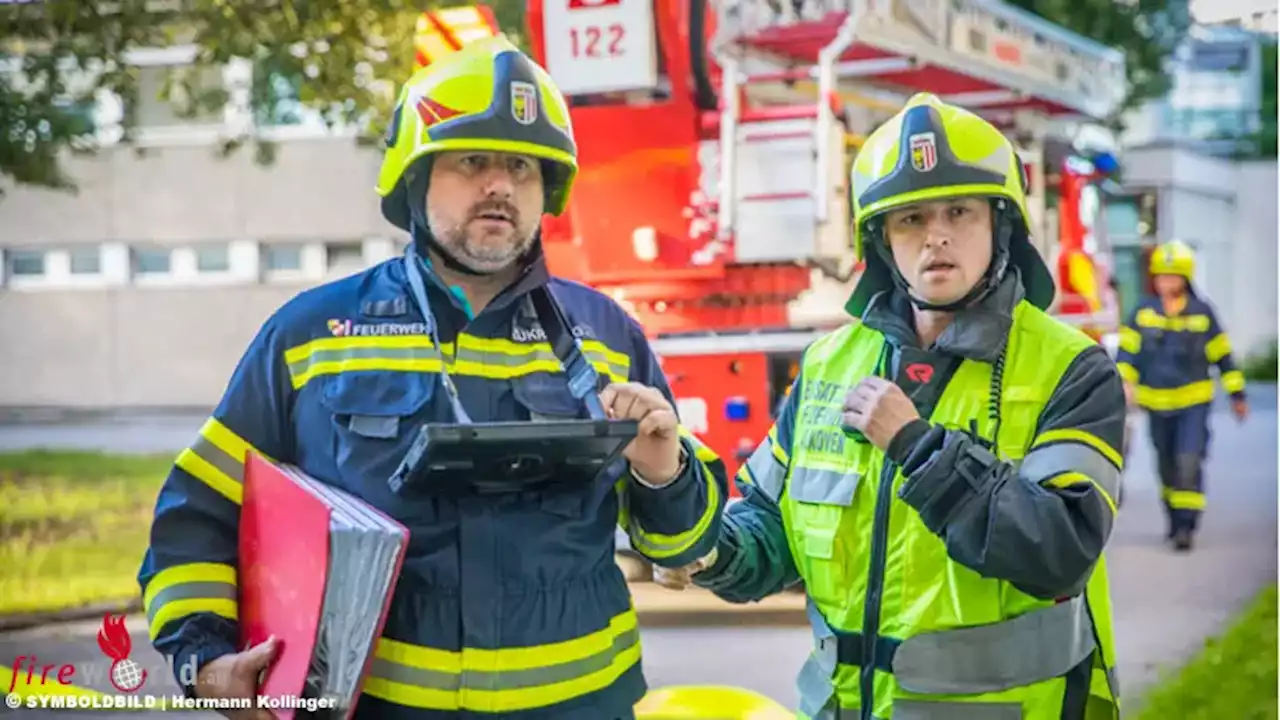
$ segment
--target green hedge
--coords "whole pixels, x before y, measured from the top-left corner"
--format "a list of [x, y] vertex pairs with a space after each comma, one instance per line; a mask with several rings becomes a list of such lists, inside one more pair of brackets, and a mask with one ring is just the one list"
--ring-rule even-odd
[[1181, 669], [1158, 685], [1140, 702], [1137, 714], [1124, 713], [1136, 720], [1276, 720], [1277, 716], [1277, 588], [1273, 583], [1258, 595], [1246, 610], [1237, 617], [1223, 634], [1208, 641], [1202, 651]]
[[1272, 340], [1265, 349], [1251, 354], [1242, 361], [1242, 369], [1247, 379], [1258, 381], [1276, 381], [1280, 364], [1280, 348], [1276, 340]]

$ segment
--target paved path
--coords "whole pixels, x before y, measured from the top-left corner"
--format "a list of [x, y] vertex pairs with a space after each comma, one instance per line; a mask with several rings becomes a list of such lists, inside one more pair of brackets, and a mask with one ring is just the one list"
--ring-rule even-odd
[[[1277, 425], [1274, 387], [1257, 393], [1249, 423], [1239, 427], [1225, 411], [1213, 415], [1214, 445], [1208, 468], [1209, 506], [1196, 553], [1185, 556], [1174, 555], [1160, 545], [1162, 520], [1143, 420], [1128, 470], [1126, 498], [1108, 557], [1113, 580], [1122, 685], [1129, 698], [1152, 682], [1163, 665], [1176, 665], [1192, 653], [1263, 585], [1276, 579]], [[672, 594], [649, 585], [639, 590], [638, 607], [668, 611], [661, 619], [650, 613], [643, 638], [647, 672], [652, 684], [721, 683], [751, 687], [791, 706], [796, 701], [793, 676], [808, 650], [808, 633], [802, 627], [779, 625], [775, 612], [766, 623], [757, 614], [740, 612], [716, 613], [721, 604], [703, 594]], [[40, 665], [76, 664], [78, 682], [104, 690], [107, 667], [93, 637], [99, 624], [94, 622], [0, 635], [0, 666], [11, 665], [17, 656], [38, 656]], [[149, 671], [147, 688], [164, 695], [172, 691], [166, 668], [147, 647], [139, 618], [129, 619], [135, 634], [135, 655]], [[103, 430], [84, 425], [74, 431], [81, 444], [115, 448], [110, 438], [128, 437], [127, 429]], [[22, 427], [23, 445], [49, 445], [57, 426], [48, 426], [42, 431]], [[94, 713], [23, 713], [23, 717], [100, 718]], [[200, 422], [194, 419], [182, 431], [166, 420], [170, 438], [189, 437]], [[0, 447], [13, 442], [12, 426], [0, 428]], [[136, 438], [124, 446], [171, 448]], [[796, 606], [792, 599], [775, 599], [773, 606]], [[687, 624], [690, 609], [698, 609], [696, 624]], [[669, 622], [684, 612], [684, 623]], [[0, 669], [0, 681], [9, 677]]]

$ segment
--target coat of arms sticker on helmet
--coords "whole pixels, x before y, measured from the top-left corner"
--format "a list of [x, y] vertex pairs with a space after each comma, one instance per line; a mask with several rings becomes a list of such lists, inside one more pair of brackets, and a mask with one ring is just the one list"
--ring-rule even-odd
[[511, 109], [512, 115], [517, 122], [526, 125], [530, 125], [537, 121], [538, 115], [537, 90], [534, 85], [523, 81], [513, 81], [510, 86], [511, 98]]
[[912, 167], [918, 172], [929, 172], [937, 165], [937, 158], [936, 139], [933, 132], [914, 134], [909, 137], [909, 148]]

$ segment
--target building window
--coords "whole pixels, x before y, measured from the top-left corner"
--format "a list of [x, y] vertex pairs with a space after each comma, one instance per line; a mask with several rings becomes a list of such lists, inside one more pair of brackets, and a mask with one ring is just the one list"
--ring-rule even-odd
[[101, 273], [101, 263], [100, 252], [97, 247], [91, 248], [73, 248], [68, 252], [70, 273], [74, 275], [95, 275]]
[[326, 246], [327, 260], [327, 268], [330, 273], [354, 272], [365, 268], [363, 249], [363, 244], [359, 242], [347, 242], [345, 243], [331, 243]]
[[[136, 113], [138, 125], [143, 128], [168, 127], [196, 124], [207, 124], [220, 122], [220, 113], [213, 113], [203, 108], [195, 108], [195, 96], [183, 98], [181, 88], [175, 84], [174, 99], [161, 98], [161, 93], [170, 81], [170, 74], [179, 74], [186, 76], [196, 94], [221, 87], [223, 83], [221, 68], [205, 68], [202, 73], [197, 74], [194, 68], [178, 65], [145, 65], [137, 68], [138, 86]], [[194, 110], [194, 117], [184, 117], [184, 109]]]
[[196, 267], [198, 272], [204, 273], [225, 272], [229, 271], [230, 267], [228, 247], [224, 245], [203, 245], [196, 248]]
[[30, 250], [13, 250], [8, 253], [10, 273], [15, 276], [29, 277], [34, 276], [40, 276], [45, 274], [46, 255], [44, 251]]
[[268, 245], [263, 248], [263, 268], [269, 272], [277, 272], [300, 271], [302, 267], [302, 246], [295, 244], [281, 244], [277, 245]]
[[142, 274], [165, 274], [170, 272], [171, 251], [167, 249], [136, 249], [133, 251], [135, 272]]

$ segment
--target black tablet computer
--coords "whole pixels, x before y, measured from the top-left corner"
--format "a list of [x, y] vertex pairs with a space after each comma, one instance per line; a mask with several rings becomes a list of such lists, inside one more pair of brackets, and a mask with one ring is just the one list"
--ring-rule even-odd
[[638, 434], [638, 420], [567, 420], [551, 422], [505, 422], [462, 424], [427, 424], [421, 428], [418, 438], [389, 482], [393, 491], [410, 493], [493, 494], [537, 490], [559, 484], [588, 483], [596, 479], [603, 470], [620, 458], [624, 449]]

